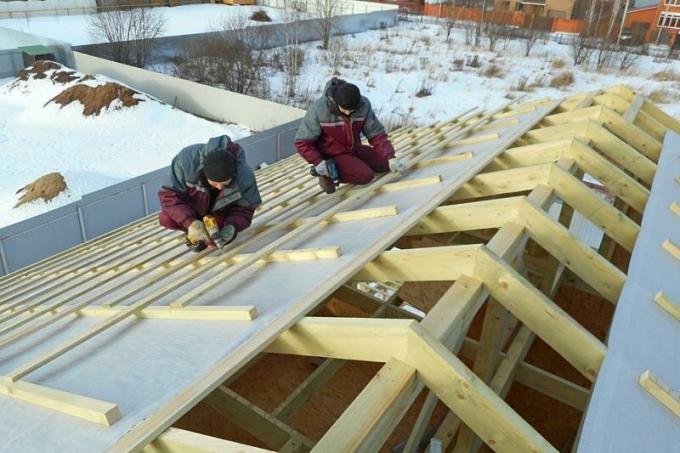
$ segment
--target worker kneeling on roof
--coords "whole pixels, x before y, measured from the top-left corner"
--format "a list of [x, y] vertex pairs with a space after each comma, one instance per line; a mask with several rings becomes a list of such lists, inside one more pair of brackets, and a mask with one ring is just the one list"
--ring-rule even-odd
[[[308, 162], [313, 165], [312, 174], [319, 177], [319, 183], [326, 193], [333, 193], [338, 182], [363, 185], [371, 182], [376, 172], [396, 171], [403, 174], [407, 169], [403, 161], [395, 157], [395, 151], [387, 136], [384, 127], [376, 117], [367, 98], [362, 96], [357, 86], [334, 77], [326, 85], [324, 95], [311, 104], [295, 136], [295, 146], [300, 155]], [[371, 146], [361, 145], [361, 133], [366, 137]]]
[[251, 224], [255, 209], [261, 202], [253, 170], [247, 164], [244, 150], [227, 136], [223, 135], [209, 139], [208, 144], [198, 144], [185, 147], [173, 159], [166, 182], [158, 193], [161, 206], [159, 221], [163, 227], [187, 232], [187, 245], [192, 247], [194, 251], [200, 251], [211, 245], [216, 245], [221, 248], [233, 241], [238, 233], [248, 228]]

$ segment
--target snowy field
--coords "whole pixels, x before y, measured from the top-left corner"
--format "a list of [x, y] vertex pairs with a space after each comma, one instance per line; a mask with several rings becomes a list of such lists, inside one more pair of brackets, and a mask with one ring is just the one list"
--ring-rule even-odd
[[[198, 4], [173, 7], [165, 7], [155, 8], [166, 20], [163, 36], [172, 36], [208, 32], [219, 28], [219, 24], [226, 18], [237, 16], [250, 17], [256, 10], [265, 10], [274, 23], [283, 21], [282, 10], [273, 8], [254, 6], [236, 6], [213, 4]], [[0, 19], [0, 26], [57, 40], [67, 42], [73, 45], [83, 45], [101, 42], [93, 39], [88, 33], [88, 15], [75, 15], [73, 16], [52, 16], [15, 19]], [[262, 22], [250, 21], [254, 25], [262, 24]]]
[[[680, 118], [680, 62], [642, 56], [633, 67], [625, 71], [605, 68], [598, 73], [593, 66], [574, 66], [570, 46], [550, 41], [539, 41], [531, 51], [530, 57], [525, 57], [521, 41], [510, 41], [505, 49], [500, 42], [494, 52], [487, 51], [485, 38], [480, 49], [464, 45], [463, 30], [455, 28], [447, 43], [444, 27], [434, 24], [400, 23], [397, 27], [379, 31], [372, 31], [338, 38], [341, 56], [337, 71], [339, 76], [358, 85], [385, 123], [394, 125], [405, 124], [425, 125], [450, 118], [472, 107], [480, 107], [485, 110], [493, 109], [517, 96], [526, 95], [526, 99], [557, 98], [570, 94], [621, 84], [647, 95], [665, 111]], [[321, 94], [323, 87], [334, 71], [329, 63], [333, 52], [317, 49], [318, 41], [302, 45], [305, 50], [304, 64], [297, 85], [297, 95], [292, 99], [285, 97], [284, 73], [271, 69], [269, 79], [273, 100], [305, 108], [309, 100]], [[553, 78], [567, 72], [573, 73], [573, 83], [557, 88], [549, 87]], [[432, 95], [421, 97], [415, 96], [425, 86]], [[484, 74], [495, 64], [498, 74], [490, 77]], [[481, 65], [476, 68], [466, 64], [476, 56]], [[523, 78], [530, 90], [517, 88]], [[675, 80], [658, 81], [660, 72], [665, 72], [664, 77]]]
[[[0, 227], [34, 216], [76, 200], [88, 193], [168, 165], [176, 153], [186, 145], [207, 141], [209, 137], [226, 134], [235, 139], [250, 135], [250, 131], [243, 127], [210, 122], [175, 109], [142, 95], [136, 95], [145, 101], [133, 107], [103, 110], [99, 116], [84, 116], [82, 104], [75, 102], [63, 107], [48, 101], [68, 87], [75, 85], [76, 81], [64, 85], [52, 82], [49, 77], [41, 80], [30, 80], [12, 88], [12, 79], [0, 79], [0, 155], [2, 162], [0, 169]], [[47, 204], [40, 200], [13, 209], [19, 197], [15, 192], [37, 178], [51, 172], [61, 172], [69, 189]], [[83, 82], [94, 87], [111, 80], [98, 75], [97, 79]]]

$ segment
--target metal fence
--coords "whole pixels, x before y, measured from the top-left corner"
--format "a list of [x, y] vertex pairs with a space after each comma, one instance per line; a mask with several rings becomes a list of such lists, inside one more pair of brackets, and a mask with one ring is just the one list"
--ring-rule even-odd
[[[337, 0], [334, 13], [343, 15], [362, 14], [379, 11], [396, 11], [400, 8], [396, 5], [376, 3], [372, 2], [345, 0]], [[281, 9], [287, 9], [291, 8], [301, 12], [309, 13], [313, 14], [319, 11], [328, 11], [328, 6], [324, 0], [257, 0], [257, 5]]]
[[168, 7], [210, 3], [210, 0], [130, 0], [124, 1], [116, 0], [46, 0], [25, 2], [0, 0], [0, 18], [19, 18], [29, 20], [33, 17], [44, 16], [53, 16], [57, 17], [79, 15], [88, 15], [108, 11], [123, 9], [146, 7]]
[[[159, 210], [160, 206], [157, 195], [167, 172], [167, 167], [137, 177], [92, 193], [75, 202], [21, 222], [0, 229], [0, 276], [17, 270], [104, 234]], [[296, 120], [236, 141], [245, 149], [248, 162], [254, 169], [263, 162], [270, 164], [295, 153], [293, 145], [295, 132], [300, 120]]]
[[[147, 58], [147, 65], [162, 64], [175, 61], [181, 55], [183, 47], [192, 45], [199, 46], [214, 37], [221, 37], [227, 34], [238, 34], [240, 31], [226, 30], [186, 35], [161, 37], [153, 39], [154, 43], [150, 54]], [[340, 16], [334, 25], [334, 35], [344, 35], [395, 26], [397, 22], [397, 10], [393, 8], [381, 10], [376, 9], [351, 15]], [[261, 36], [267, 36], [261, 42], [262, 47], [271, 48], [285, 46], [287, 42], [287, 30], [290, 24], [284, 23], [275, 23], [271, 24], [262, 24], [257, 26], [261, 32]], [[296, 33], [300, 43], [321, 40], [321, 33], [320, 19], [305, 19], [296, 23]], [[75, 51], [102, 58], [113, 59], [113, 49], [110, 43], [101, 43], [77, 46], [73, 46]]]

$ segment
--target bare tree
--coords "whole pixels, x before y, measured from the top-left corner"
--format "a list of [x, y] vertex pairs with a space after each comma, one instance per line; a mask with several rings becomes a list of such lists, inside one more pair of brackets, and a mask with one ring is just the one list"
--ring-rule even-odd
[[572, 39], [570, 44], [574, 65], [581, 65], [589, 60], [594, 50], [593, 40], [584, 32], [577, 36]]
[[492, 20], [486, 24], [485, 30], [485, 34], [489, 42], [488, 51], [494, 51], [496, 44], [501, 40], [509, 38], [508, 33], [507, 27], [502, 24], [496, 23]]
[[131, 31], [130, 16], [128, 11], [120, 10], [115, 10], [96, 14], [89, 17], [89, 33], [92, 38], [97, 41], [106, 42], [110, 44], [110, 56], [113, 61], [126, 64], [129, 63]]
[[219, 70], [220, 80], [228, 90], [261, 97], [265, 97], [268, 90], [268, 85], [265, 72], [267, 57], [266, 50], [269, 46], [271, 41], [271, 33], [270, 28], [262, 26], [248, 26], [249, 20], [244, 14], [225, 18], [220, 23], [219, 37], [221, 44], [221, 51], [223, 56], [220, 60]]
[[177, 62], [175, 72], [181, 77], [223, 87], [228, 90], [243, 94], [266, 98], [269, 94], [269, 85], [266, 77], [267, 59], [266, 51], [271, 41], [271, 33], [268, 27], [257, 26], [247, 27], [248, 19], [244, 16], [235, 16], [223, 20], [220, 24], [220, 28], [217, 32], [195, 44], [184, 46]]
[[518, 30], [518, 37], [522, 40], [525, 53], [525, 57], [528, 57], [535, 44], [544, 37], [544, 32], [537, 29], [533, 27], [527, 28], [523, 28]]
[[614, 56], [614, 48], [613, 44], [608, 37], [601, 39], [597, 39], [594, 44], [594, 52], [595, 56], [596, 68], [598, 71], [605, 67], [610, 65]]
[[482, 4], [480, 12], [480, 16], [475, 31], [475, 45], [477, 48], [480, 44], [482, 34], [486, 21], [485, 14], [487, 6], [487, 0], [482, 0]]
[[471, 46], [476, 33], [477, 27], [476, 23], [471, 21], [465, 21], [463, 24], [465, 45]]
[[636, 64], [640, 56], [641, 49], [632, 45], [624, 45], [619, 47], [620, 60], [619, 61], [619, 70], [625, 70], [630, 68]]
[[339, 75], [339, 70], [343, 62], [347, 57], [347, 47], [345, 39], [341, 36], [335, 36], [329, 43], [328, 49], [326, 53], [326, 60], [329, 65], [332, 69], [334, 75]]
[[294, 0], [283, 0], [285, 25], [283, 29], [286, 45], [284, 49], [284, 58], [282, 59], [284, 72], [285, 95], [289, 100], [295, 96], [297, 91], [297, 83], [304, 54], [301, 47], [300, 24], [302, 17], [302, 13]]
[[312, 0], [315, 15], [318, 17], [318, 28], [321, 34], [322, 41], [321, 45], [323, 49], [327, 49], [331, 37], [334, 33], [337, 26], [338, 18], [342, 11], [343, 2], [336, 0]]
[[450, 5], [446, 19], [445, 25], [446, 31], [446, 40], [448, 41], [452, 31], [455, 25], [455, 16], [456, 0], [451, 0]]
[[157, 10], [150, 8], [134, 8], [120, 7], [122, 8], [96, 14], [89, 17], [89, 35], [98, 41], [109, 42], [110, 56], [114, 61], [127, 64], [133, 64], [139, 67], [144, 67], [148, 58], [157, 44], [156, 40], [163, 32], [165, 25], [165, 17]]
[[131, 36], [133, 40], [132, 47], [136, 67], [144, 68], [151, 53], [158, 45], [156, 40], [163, 32], [166, 21], [163, 15], [151, 8], [136, 8], [131, 11], [132, 31]]

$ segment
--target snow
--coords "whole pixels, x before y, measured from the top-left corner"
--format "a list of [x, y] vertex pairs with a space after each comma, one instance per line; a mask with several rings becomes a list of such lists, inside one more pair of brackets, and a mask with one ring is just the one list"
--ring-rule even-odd
[[[65, 85], [55, 84], [48, 78], [40, 80], [29, 80], [14, 88], [6, 79], [0, 89], [0, 150], [2, 164], [0, 168], [0, 228], [75, 201], [85, 194], [166, 166], [181, 148], [190, 144], [204, 142], [210, 137], [226, 134], [235, 139], [250, 135], [249, 129], [236, 125], [227, 125], [211, 122], [175, 109], [143, 95], [136, 96], [145, 100], [137, 105], [119, 110], [103, 110], [99, 116], [83, 116], [81, 103], [75, 102], [63, 108], [53, 103], [45, 104], [52, 98], [78, 81]], [[51, 172], [60, 172], [65, 178], [68, 190], [48, 203], [36, 201], [14, 209], [19, 197], [15, 192], [37, 178]], [[91, 85], [98, 85], [111, 80], [97, 75], [96, 80], [85, 82]]]
[[[161, 14], [166, 20], [163, 36], [173, 36], [208, 32], [217, 29], [223, 19], [242, 15], [250, 17], [253, 12], [259, 10], [264, 10], [274, 22], [283, 22], [283, 11], [279, 9], [257, 6], [236, 6], [213, 4], [200, 4], [171, 7], [159, 7], [153, 9]], [[94, 39], [89, 35], [88, 28], [89, 15], [74, 15], [72, 16], [51, 16], [0, 20], [0, 26], [57, 40], [67, 42], [73, 45], [83, 45], [101, 42]], [[259, 25], [263, 22], [249, 21], [252, 25]]]
[[[526, 100], [545, 98], [558, 98], [572, 94], [620, 84], [625, 84], [647, 96], [652, 95], [652, 101], [665, 111], [676, 117], [680, 117], [680, 84], [676, 81], [658, 81], [654, 74], [663, 71], [673, 71], [680, 78], [680, 62], [642, 56], [630, 70], [606, 69], [597, 73], [593, 66], [574, 67], [569, 46], [550, 41], [538, 42], [532, 50], [530, 57], [525, 57], [521, 41], [511, 41], [505, 50], [500, 43], [494, 52], [486, 51], [486, 38], [481, 42], [484, 47], [476, 48], [464, 45], [464, 31], [455, 28], [447, 44], [444, 27], [436, 24], [399, 23], [396, 27], [378, 31], [370, 31], [341, 38], [345, 48], [338, 71], [339, 76], [358, 85], [361, 90], [370, 100], [378, 116], [388, 127], [398, 125], [428, 125], [436, 121], [447, 120], [473, 107], [489, 110], [508, 102], [508, 97], [526, 96]], [[297, 95], [292, 99], [285, 97], [284, 74], [273, 70], [269, 78], [273, 100], [305, 108], [309, 101], [322, 94], [323, 86], [333, 74], [333, 69], [328, 63], [330, 51], [318, 50], [319, 41], [302, 45], [305, 51], [304, 66], [299, 77]], [[561, 89], [548, 87], [553, 77], [566, 71], [573, 72], [574, 83]], [[476, 69], [465, 64], [459, 71], [454, 66], [454, 60], [468, 61], [476, 55], [482, 66]], [[541, 84], [528, 93], [517, 90], [518, 82], [525, 76], [530, 84]], [[482, 74], [492, 65], [500, 67], [500, 77], [486, 77]], [[415, 97], [423, 85], [429, 86], [432, 94], [424, 97]], [[563, 68], [554, 68], [552, 63], [559, 60], [565, 64]], [[665, 91], [666, 103], [661, 103], [658, 96]]]

